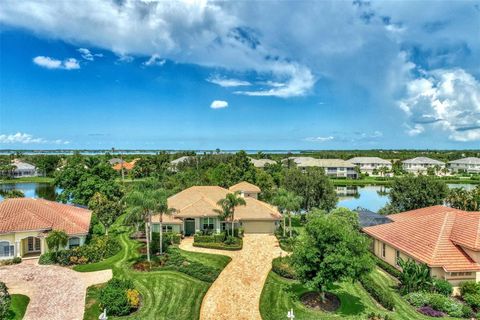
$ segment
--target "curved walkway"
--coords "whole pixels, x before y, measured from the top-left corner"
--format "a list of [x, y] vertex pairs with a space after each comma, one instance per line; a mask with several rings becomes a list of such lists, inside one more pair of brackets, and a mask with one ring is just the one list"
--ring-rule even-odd
[[86, 291], [87, 287], [92, 285], [106, 282], [112, 278], [112, 271], [108, 270], [85, 273], [80, 273], [64, 267], [49, 265], [40, 265], [31, 263], [31, 261], [25, 261], [18, 265], [4, 266], [0, 267], [0, 280], [6, 283], [10, 293], [23, 294], [28, 296], [30, 300], [24, 319], [25, 320], [82, 320], [84, 311]]
[[209, 289], [203, 300], [200, 313], [200, 320], [221, 320], [226, 319], [249, 320], [261, 320], [259, 308], [260, 297], [268, 274], [271, 268], [271, 261], [282, 253], [275, 236], [263, 234], [246, 234], [243, 240], [243, 249], [239, 251], [228, 251], [193, 247], [193, 238], [187, 238], [182, 241], [180, 248], [184, 250], [198, 252], [220, 254], [229, 256], [233, 259], [225, 268]]

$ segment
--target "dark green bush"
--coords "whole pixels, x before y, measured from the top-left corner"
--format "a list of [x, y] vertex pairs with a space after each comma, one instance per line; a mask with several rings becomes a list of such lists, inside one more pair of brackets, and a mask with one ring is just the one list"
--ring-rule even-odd
[[115, 278], [110, 280], [104, 288], [100, 290], [99, 296], [100, 308], [107, 308], [108, 315], [123, 316], [130, 314], [133, 308], [130, 304], [127, 295], [127, 289], [134, 289], [133, 284], [131, 280], [124, 280]]
[[8, 289], [4, 283], [0, 281], [0, 319], [7, 319], [7, 315], [8, 315], [11, 303], [11, 297], [8, 291]]
[[194, 242], [207, 243], [212, 243], [216, 242], [216, 239], [214, 235], [200, 235], [196, 234], [195, 236], [194, 234]]
[[15, 257], [12, 259], [12, 263], [14, 264], [18, 264], [22, 262], [22, 258], [20, 257]]
[[208, 242], [204, 243], [200, 242], [195, 242], [194, 241], [193, 246], [198, 247], [209, 248], [213, 249], [228, 250], [232, 251], [233, 250], [241, 250], [243, 246], [243, 242], [242, 239], [238, 238], [232, 238], [235, 239], [233, 244], [227, 244], [227, 242], [220, 242], [222, 243], [214, 242]]
[[474, 313], [472, 309], [473, 308], [468, 305], [463, 305], [462, 308], [462, 317], [465, 318], [469, 318], [473, 317]]
[[465, 305], [452, 298], [444, 296], [440, 294], [433, 293], [429, 295], [429, 305], [434, 309], [445, 313], [452, 317], [463, 317], [463, 306]]
[[433, 285], [432, 291], [443, 295], [448, 297], [452, 295], [453, 291], [453, 287], [447, 280], [434, 278], [433, 281], [432, 285]]
[[217, 278], [221, 271], [217, 269], [207, 266], [195, 261], [190, 261], [177, 249], [172, 248], [168, 251], [167, 256], [164, 260], [163, 263], [162, 269], [166, 269], [178, 271], [186, 274], [203, 281], [209, 282], [213, 282]]
[[39, 259], [39, 264], [42, 265], [46, 265], [55, 264], [56, 262], [56, 260], [53, 252], [47, 252], [43, 254], [42, 254]]
[[[166, 252], [171, 245], [174, 244], [179, 244], [181, 239], [180, 235], [170, 232], [165, 232], [162, 234], [163, 252]], [[153, 234], [152, 232], [152, 240], [150, 244], [150, 250], [151, 254], [157, 254], [159, 251], [159, 239], [160, 235], [158, 232], [154, 232]]]
[[401, 271], [376, 256], [374, 256], [374, 259], [377, 265], [378, 266], [385, 271], [391, 275], [396, 278], [399, 278], [401, 274]]
[[360, 278], [360, 282], [365, 289], [376, 301], [386, 309], [390, 311], [394, 309], [395, 305], [394, 298], [391, 292], [378, 285], [369, 275]]
[[467, 293], [463, 295], [463, 299], [467, 304], [473, 308], [478, 309], [480, 308], [480, 294], [478, 293]]
[[295, 271], [293, 267], [291, 265], [291, 258], [288, 256], [284, 257], [278, 257], [272, 260], [272, 271], [281, 276], [285, 278], [291, 279], [295, 279], [296, 277]]
[[480, 294], [480, 284], [475, 282], [476, 281], [467, 281], [460, 283], [460, 291], [462, 295], [463, 296], [467, 294]]

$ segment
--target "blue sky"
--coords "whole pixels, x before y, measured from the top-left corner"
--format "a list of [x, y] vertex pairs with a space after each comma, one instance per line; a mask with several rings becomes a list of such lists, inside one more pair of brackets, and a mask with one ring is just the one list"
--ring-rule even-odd
[[157, 2], [145, 1], [60, 1], [48, 2], [7, 0], [0, 8], [0, 148], [40, 149], [75, 148], [99, 149], [112, 147], [131, 149], [331, 149], [412, 148], [480, 148], [480, 1], [474, 1], [381, 1], [211, 2], [199, 1]]

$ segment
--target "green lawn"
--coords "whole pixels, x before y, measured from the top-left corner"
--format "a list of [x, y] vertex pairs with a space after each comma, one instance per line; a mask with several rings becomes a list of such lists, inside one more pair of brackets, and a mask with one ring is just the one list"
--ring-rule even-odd
[[52, 183], [54, 182], [54, 178], [48, 177], [22, 177], [24, 178], [6, 179], [0, 179], [0, 184], [4, 184], [25, 183]]
[[414, 310], [393, 288], [395, 281], [388, 275], [379, 269], [374, 271], [374, 277], [377, 282], [385, 288], [392, 291], [395, 298], [396, 306], [394, 312], [388, 312], [376, 303], [358, 282], [354, 283], [342, 283], [336, 286], [332, 292], [338, 296], [341, 302], [341, 308], [334, 313], [328, 313], [312, 310], [305, 307], [299, 300], [301, 294], [310, 291], [297, 281], [285, 279], [272, 272], [270, 272], [263, 290], [260, 303], [260, 310], [263, 320], [274, 320], [286, 318], [287, 311], [293, 308], [296, 318], [304, 320], [331, 319], [365, 319], [370, 312], [389, 314], [393, 319], [400, 320], [413, 320], [434, 319], [436, 318], [425, 317]]
[[[136, 287], [142, 295], [140, 310], [129, 316], [120, 319], [162, 319], [191, 320], [198, 319], [201, 303], [206, 292], [211, 284], [178, 272], [168, 271], [137, 272], [130, 268], [135, 258], [139, 255], [137, 250], [140, 244], [127, 236], [128, 232], [118, 236], [122, 246], [121, 252], [107, 260], [94, 264], [75, 267], [75, 270], [82, 272], [109, 269], [113, 270], [114, 276], [132, 279]], [[182, 251], [182, 254], [193, 260], [218, 269], [223, 269], [231, 259], [225, 256], [197, 253]], [[84, 320], [97, 319], [101, 311], [96, 300], [99, 290], [99, 286], [92, 286], [87, 289], [86, 307]]]
[[9, 315], [7, 316], [7, 320], [19, 320], [23, 319], [25, 313], [30, 299], [29, 297], [24, 295], [18, 294], [12, 294], [11, 297], [11, 304], [9, 312]]

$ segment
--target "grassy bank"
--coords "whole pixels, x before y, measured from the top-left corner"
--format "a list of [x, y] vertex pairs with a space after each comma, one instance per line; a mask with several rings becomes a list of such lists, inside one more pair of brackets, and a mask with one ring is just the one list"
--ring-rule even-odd
[[53, 184], [54, 180], [54, 178], [48, 177], [22, 177], [24, 178], [6, 179], [0, 179], [0, 184], [6, 184], [25, 183], [46, 183]]
[[[129, 238], [126, 231], [118, 236], [122, 246], [121, 252], [105, 261], [93, 264], [75, 267], [76, 271], [85, 272], [108, 269], [112, 269], [115, 277], [129, 278], [133, 280], [136, 288], [140, 291], [142, 299], [140, 310], [129, 316], [120, 319], [176, 319], [183, 320], [198, 319], [202, 300], [211, 283], [202, 281], [179, 272], [169, 271], [136, 272], [131, 267], [134, 260], [139, 255], [138, 251], [139, 243]], [[182, 254], [195, 261], [222, 270], [230, 261], [229, 257], [182, 251]], [[101, 311], [97, 300], [100, 286], [92, 286], [87, 289], [86, 307], [84, 319], [89, 320], [97, 319]]]
[[6, 319], [7, 320], [20, 320], [24, 317], [30, 298], [27, 296], [19, 294], [12, 294], [11, 297], [11, 307], [10, 305], [9, 313]]
[[297, 319], [307, 320], [330, 319], [365, 319], [368, 314], [373, 312], [378, 313], [387, 314], [396, 320], [417, 320], [436, 319], [421, 315], [404, 300], [393, 288], [396, 284], [392, 278], [379, 269], [373, 271], [373, 277], [375, 282], [387, 290], [391, 291], [394, 296], [395, 304], [395, 310], [391, 313], [378, 305], [358, 282], [353, 283], [347, 282], [336, 285], [331, 292], [338, 296], [341, 302], [340, 308], [335, 313], [328, 313], [309, 309], [300, 302], [300, 297], [309, 290], [297, 281], [285, 279], [274, 273], [270, 272], [262, 292], [260, 303], [260, 310], [263, 320], [274, 320], [286, 318], [287, 311], [293, 309]]

